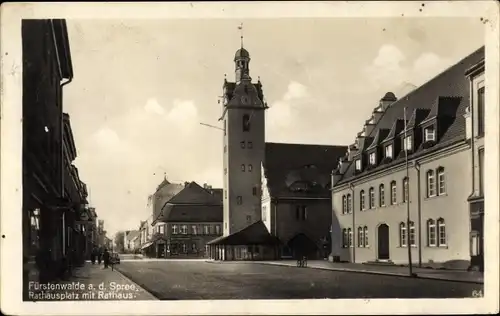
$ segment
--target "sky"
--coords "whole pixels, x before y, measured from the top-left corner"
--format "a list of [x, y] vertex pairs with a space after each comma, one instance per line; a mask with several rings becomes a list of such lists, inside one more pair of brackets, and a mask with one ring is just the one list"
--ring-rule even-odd
[[244, 47], [251, 53], [250, 74], [254, 81], [260, 78], [269, 108], [266, 115], [266, 141], [277, 142], [340, 145], [351, 144], [382, 96], [390, 90], [401, 97], [480, 47], [484, 44], [483, 24], [476, 18], [361, 18], [267, 19], [233, 20], [229, 19], [137, 20], [67, 20], [74, 73], [74, 80], [64, 87], [64, 111], [70, 115], [77, 151], [76, 162], [81, 179], [88, 185], [90, 203], [96, 210], [110, 237], [120, 230], [137, 229], [140, 221], [151, 215], [146, 201], [165, 176], [172, 182], [194, 181], [222, 187], [222, 131], [199, 123], [222, 127], [218, 119], [223, 109], [218, 102], [225, 74], [230, 82], [234, 80], [234, 54], [240, 46], [240, 32], [237, 27], [243, 22]]

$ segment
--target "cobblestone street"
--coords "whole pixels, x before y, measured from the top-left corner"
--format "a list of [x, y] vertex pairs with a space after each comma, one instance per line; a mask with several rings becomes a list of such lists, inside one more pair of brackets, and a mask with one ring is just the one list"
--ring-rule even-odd
[[412, 279], [404, 277], [368, 274], [326, 270], [269, 265], [255, 263], [229, 263], [194, 261], [144, 261], [139, 260], [123, 262], [118, 266], [119, 271], [157, 297], [163, 300], [198, 299], [276, 299], [337, 298], [455, 298], [470, 297], [475, 293], [482, 291], [483, 285], [436, 280], [420, 279]]

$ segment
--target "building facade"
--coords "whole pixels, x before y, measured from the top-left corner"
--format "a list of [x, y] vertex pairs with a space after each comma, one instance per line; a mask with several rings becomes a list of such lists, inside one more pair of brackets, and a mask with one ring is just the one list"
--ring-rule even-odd
[[337, 160], [344, 155], [347, 147], [343, 146], [311, 145], [278, 143], [266, 143], [266, 149], [265, 160], [262, 166], [262, 220], [270, 233], [281, 241], [280, 257], [297, 257], [306, 256], [311, 259], [315, 259], [328, 257], [330, 250], [330, 228], [332, 220], [330, 188], [331, 170], [335, 168]]
[[207, 256], [206, 249], [207, 242], [222, 235], [222, 190], [218, 189], [213, 189], [206, 185], [202, 187], [195, 182], [184, 183], [184, 187], [180, 192], [165, 203], [158, 217], [152, 224], [154, 228], [152, 240], [147, 243], [155, 249], [155, 256], [158, 258], [197, 258]]
[[485, 126], [485, 61], [483, 59], [467, 70], [465, 74], [469, 78], [470, 88], [471, 102], [464, 115], [466, 122], [466, 129], [467, 139], [470, 143], [471, 147], [471, 177], [472, 192], [468, 199], [470, 210], [470, 228], [471, 226], [470, 236], [471, 269], [484, 271], [484, 158], [485, 150], [484, 146]]
[[85, 184], [80, 180], [77, 169], [72, 165], [76, 152], [68, 114], [63, 114], [63, 86], [72, 81], [73, 73], [67, 29], [65, 20], [22, 20], [23, 82], [23, 238], [24, 278], [25, 286], [30, 279], [44, 282], [66, 276], [73, 266], [82, 262], [82, 234], [75, 222], [86, 207], [87, 190]]
[[230, 82], [225, 79], [223, 86], [223, 106], [220, 120], [224, 122], [223, 149], [223, 189], [224, 221], [223, 232], [224, 236], [228, 236], [260, 220], [261, 214], [260, 190], [261, 178], [259, 168], [264, 158], [265, 150], [265, 110], [267, 106], [264, 101], [261, 82], [253, 83], [249, 73], [250, 54], [243, 47], [236, 52], [234, 60], [235, 66], [235, 82]]
[[332, 208], [332, 247], [331, 260], [355, 262], [391, 262], [397, 264], [408, 264], [410, 252], [413, 265], [463, 269], [467, 268], [470, 262], [469, 239], [470, 214], [467, 198], [471, 193], [471, 146], [467, 139], [465, 115], [471, 100], [469, 80], [464, 72], [484, 58], [484, 48], [481, 48], [404, 97], [398, 100], [393, 93], [387, 93], [365, 123], [354, 144], [349, 146], [348, 151], [332, 174]]

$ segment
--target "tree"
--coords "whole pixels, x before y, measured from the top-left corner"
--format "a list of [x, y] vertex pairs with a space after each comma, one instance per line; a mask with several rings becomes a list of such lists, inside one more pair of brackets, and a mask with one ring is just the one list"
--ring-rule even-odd
[[124, 239], [125, 233], [126, 232], [120, 231], [115, 234], [115, 239], [116, 251], [119, 252], [124, 252], [125, 247], [124, 243]]

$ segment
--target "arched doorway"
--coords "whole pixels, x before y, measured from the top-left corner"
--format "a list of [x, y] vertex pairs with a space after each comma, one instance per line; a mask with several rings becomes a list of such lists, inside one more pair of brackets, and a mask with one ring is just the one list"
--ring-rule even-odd
[[388, 225], [384, 223], [379, 225], [377, 234], [378, 238], [378, 260], [389, 260], [390, 256], [390, 252], [389, 245], [390, 247], [389, 232], [389, 227]]
[[287, 245], [291, 251], [294, 258], [301, 256], [306, 256], [311, 259], [316, 257], [318, 253], [318, 246], [308, 237], [304, 233], [300, 233], [296, 235], [291, 239], [290, 239]]

